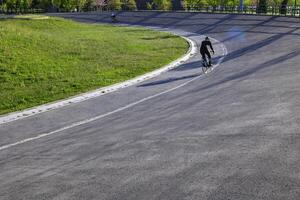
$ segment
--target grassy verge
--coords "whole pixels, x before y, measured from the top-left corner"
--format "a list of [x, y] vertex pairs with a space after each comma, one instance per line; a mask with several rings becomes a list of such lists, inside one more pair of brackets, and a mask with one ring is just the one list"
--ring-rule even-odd
[[0, 114], [6, 113], [23, 109], [63, 98], [100, 87], [106, 86], [132, 78], [160, 67], [170, 62], [186, 52], [188, 46], [185, 40], [169, 34], [152, 31], [139, 28], [117, 27], [106, 25], [96, 25], [84, 24], [58, 18], [52, 18], [34, 17], [34, 20], [28, 17], [14, 19], [0, 19]]

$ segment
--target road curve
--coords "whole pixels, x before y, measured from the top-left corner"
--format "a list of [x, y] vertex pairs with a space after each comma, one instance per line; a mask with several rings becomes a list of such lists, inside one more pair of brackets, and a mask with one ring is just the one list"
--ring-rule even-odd
[[[208, 76], [200, 76], [199, 54], [180, 67], [148, 81], [96, 98], [6, 124], [0, 125], [0, 147], [42, 134], [52, 132], [68, 125], [101, 115], [105, 116], [90, 122], [59, 131], [54, 134], [0, 150], [0, 199], [108, 199], [136, 200], [145, 199], [233, 200], [300, 199], [300, 98], [299, 94], [300, 78], [300, 20], [296, 18], [190, 13], [136, 12], [123, 12], [118, 15], [120, 23], [164, 28], [190, 33], [191, 38], [199, 42], [202, 34], [215, 38], [227, 47], [228, 53], [221, 65]], [[109, 13], [54, 14], [54, 15], [89, 23], [110, 22]]]

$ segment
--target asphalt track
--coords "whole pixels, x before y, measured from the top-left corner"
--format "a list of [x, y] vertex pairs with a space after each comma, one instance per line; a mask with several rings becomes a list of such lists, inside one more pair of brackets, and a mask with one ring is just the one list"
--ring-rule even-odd
[[[299, 94], [300, 78], [300, 19], [280, 17], [189, 13], [125, 12], [118, 15], [120, 23], [167, 28], [176, 32], [184, 31], [191, 33], [190, 38], [198, 42], [203, 38], [199, 34], [207, 35], [215, 38], [227, 46], [228, 53], [221, 65], [208, 76], [201, 76], [199, 65], [199, 54], [180, 67], [141, 84], [123, 89], [100, 97], [62, 108], [1, 125], [0, 130], [0, 146], [7, 145], [66, 127], [74, 123], [108, 113], [127, 106], [135, 102], [142, 101], [132, 106], [94, 121], [60, 131], [54, 134], [0, 150], [0, 199], [31, 199], [105, 199], [139, 200], [143, 199], [178, 200], [300, 200], [300, 98]], [[109, 13], [84, 13], [80, 14], [60, 14], [60, 16], [90, 23], [110, 22]]]

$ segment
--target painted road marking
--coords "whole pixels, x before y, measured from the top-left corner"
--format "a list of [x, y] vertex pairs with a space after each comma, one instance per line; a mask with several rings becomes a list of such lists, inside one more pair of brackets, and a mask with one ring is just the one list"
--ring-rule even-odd
[[[46, 133], [39, 134], [38, 136], [33, 137], [29, 138], [13, 143], [5, 145], [0, 147], [0, 151], [3, 150], [22, 144], [32, 141], [58, 133], [62, 131], [66, 130], [85, 124], [98, 120], [105, 117], [116, 113], [127, 109], [144, 102], [154, 98], [165, 94], [171, 92], [184, 86], [190, 83], [199, 78], [203, 77], [205, 77], [200, 75], [192, 79], [177, 86], [151, 96], [147, 97], [135, 102], [129, 104], [123, 107], [121, 107], [115, 110], [86, 120], [80, 121], [53, 131]], [[227, 50], [223, 43], [222, 46], [223, 52], [222, 56], [218, 61], [214, 68], [218, 67], [223, 60], [227, 53]], [[218, 40], [213, 39], [216, 41]]]

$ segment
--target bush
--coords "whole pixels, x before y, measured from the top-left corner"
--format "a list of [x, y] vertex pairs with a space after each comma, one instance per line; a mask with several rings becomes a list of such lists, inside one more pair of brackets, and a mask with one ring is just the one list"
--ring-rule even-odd
[[151, 2], [147, 2], [146, 5], [146, 9], [148, 10], [152, 10], [153, 8], [153, 3]]
[[137, 8], [135, 0], [129, 0], [128, 3], [128, 9], [131, 10], [136, 10]]
[[154, 0], [153, 2], [156, 8], [156, 9], [161, 10], [171, 10], [172, 6], [171, 1], [169, 0]]

